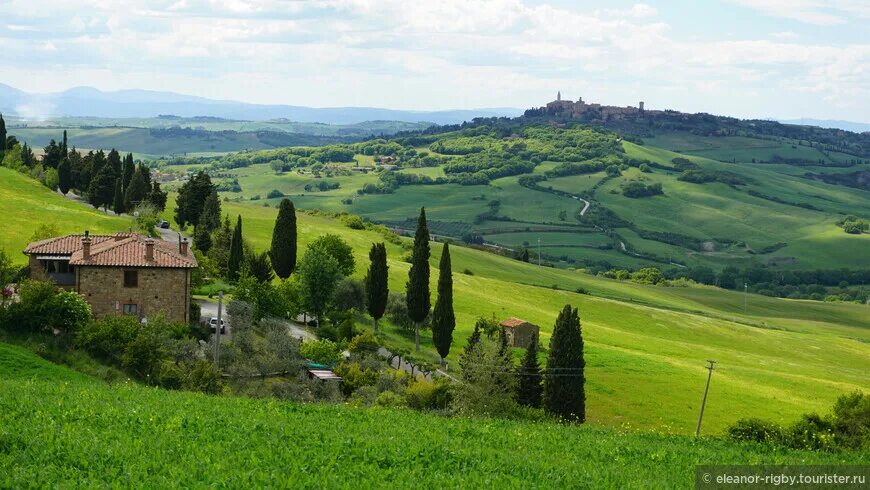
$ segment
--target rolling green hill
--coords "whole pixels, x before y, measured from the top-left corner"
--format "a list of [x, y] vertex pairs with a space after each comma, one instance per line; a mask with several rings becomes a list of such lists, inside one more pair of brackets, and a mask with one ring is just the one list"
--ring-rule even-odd
[[[544, 268], [469, 248], [457, 247], [452, 250], [457, 327], [448, 361], [455, 362], [477, 317], [520, 317], [541, 325], [543, 342], [547, 343], [558, 311], [567, 302], [580, 308], [587, 348], [589, 418], [593, 423], [687, 433], [693, 429], [704, 376], [703, 362], [710, 357], [719, 360], [722, 369], [716, 372], [705, 423], [715, 433], [742, 416], [763, 416], [789, 421], [807, 410], [823, 411], [839, 394], [856, 389], [870, 389], [864, 374], [870, 367], [870, 320], [863, 305], [786, 300], [749, 294], [747, 314], [743, 314], [744, 295], [711, 287], [657, 287], [612, 280], [568, 270]], [[334, 218], [299, 214], [300, 247], [326, 232], [340, 235], [353, 247], [357, 263], [356, 277], [363, 277], [369, 245], [384, 238], [374, 231], [351, 230]], [[224, 203], [224, 212], [243, 217], [246, 237], [261, 251], [269, 245], [276, 209], [251, 203]], [[400, 260], [405, 253], [401, 247], [387, 243], [391, 291], [403, 292], [410, 264]], [[383, 330], [390, 345], [413, 349], [413, 334], [387, 324]], [[437, 358], [427, 331], [421, 336], [424, 348], [434, 362]], [[437, 268], [441, 247], [434, 244], [431, 266]], [[433, 270], [431, 287], [434, 291], [438, 274]], [[591, 294], [574, 293], [580, 287]]]
[[3, 218], [4, 233], [0, 233], [0, 248], [5, 249], [15, 262], [23, 263], [26, 259], [20, 252], [24, 249], [36, 228], [41, 224], [53, 225], [60, 233], [81, 233], [85, 230], [89, 230], [93, 233], [106, 233], [127, 230], [132, 226], [132, 221], [127, 218], [106, 214], [65, 198], [59, 194], [50, 191], [38, 182], [15, 171], [0, 167], [0, 214]]
[[[592, 423], [688, 434], [693, 429], [705, 374], [704, 361], [711, 358], [719, 360], [705, 420], [706, 430], [717, 433], [740, 417], [756, 416], [789, 421], [808, 411], [825, 411], [840, 394], [857, 389], [870, 390], [865, 373], [870, 369], [870, 318], [864, 305], [778, 299], [705, 287], [667, 287], [643, 285], [597, 277], [574, 270], [541, 267], [475, 249], [456, 247], [452, 254], [457, 322], [454, 345], [448, 360], [454, 364], [477, 316], [522, 317], [541, 326], [543, 341], [547, 343], [557, 313], [566, 302], [579, 307], [587, 344], [589, 419]], [[62, 232], [123, 229], [129, 221], [109, 217], [63, 198], [20, 175], [4, 169], [0, 183], [6, 214], [16, 220], [2, 245], [8, 250], [20, 249], [41, 222], [56, 222]], [[323, 233], [339, 234], [353, 247], [357, 262], [356, 277], [363, 276], [370, 244], [385, 238], [376, 231], [349, 229], [339, 219], [302, 213], [299, 220], [301, 247]], [[259, 251], [267, 248], [277, 210], [262, 205], [262, 201], [227, 202], [222, 205], [230, 216], [243, 215], [246, 236]], [[484, 186], [449, 184], [401, 187], [393, 194], [372, 194], [353, 201], [393, 198], [405, 190], [443, 190], [445, 186], [489, 191], [507, 189], [557, 197], [553, 194], [497, 183]], [[390, 287], [393, 292], [403, 292], [409, 265], [401, 259], [406, 250], [389, 243]], [[413, 335], [388, 324], [384, 328], [389, 345], [410, 348]], [[432, 202], [407, 200], [404, 204], [409, 211], [424, 203], [437, 216], [439, 203], [450, 207], [450, 202], [433, 193]], [[436, 357], [428, 333], [423, 333], [423, 344], [432, 361]], [[502, 207], [528, 213], [533, 211], [506, 199]], [[479, 193], [468, 192], [468, 202], [475, 207], [481, 202]], [[432, 265], [437, 268], [441, 247], [434, 244]], [[491, 221], [484, 224], [517, 226], [518, 222]], [[305, 194], [308, 199], [317, 199], [317, 193]], [[432, 274], [433, 292], [438, 272]], [[565, 226], [557, 220], [547, 226]], [[237, 170], [256, 171], [256, 166]], [[289, 171], [282, 178], [294, 177]]]
[[354, 408], [340, 405], [300, 404], [267, 400], [209, 396], [142, 387], [131, 383], [109, 385], [50, 364], [16, 347], [0, 344], [0, 486], [13, 488], [70, 486], [189, 487], [209, 486], [250, 487], [454, 487], [458, 486], [533, 487], [684, 487], [693, 484], [696, 464], [868, 464], [867, 453], [814, 453], [676, 436], [634, 433], [591, 427], [568, 427], [552, 423], [443, 417], [406, 410]]
[[[738, 153], [785, 145], [781, 141], [738, 137], [708, 137], [675, 132], [661, 144], [686, 151], [680, 154], [651, 144], [640, 145], [627, 141], [600, 143], [601, 133], [514, 123], [505, 127], [494, 124], [340, 147], [354, 154], [352, 161], [322, 163], [309, 167], [298, 163], [303, 149], [287, 149], [214, 160], [205, 163], [162, 167], [172, 176], [207, 167], [216, 175], [236, 181], [242, 192], [224, 194], [229, 199], [274, 202], [265, 198], [272, 190], [289, 195], [300, 208], [352, 213], [399, 228], [411, 227], [420, 205], [426, 205], [434, 233], [458, 238], [477, 233], [490, 243], [515, 250], [539, 248], [547, 260], [563, 267], [624, 268], [735, 267], [767, 267], [778, 270], [849, 269], [867, 268], [870, 235], [848, 235], [835, 223], [847, 214], [870, 219], [870, 201], [866, 190], [804, 177], [807, 172], [824, 175], [867, 172], [870, 164], [855, 162], [855, 157], [806, 146], [795, 147], [822, 155], [824, 161], [813, 166], [746, 162]], [[374, 167], [373, 154], [396, 156], [402, 166], [395, 176], [404, 180], [390, 186], [384, 172], [353, 173], [351, 166]], [[686, 159], [707, 175], [735, 175], [742, 183], [685, 181], [672, 160]], [[662, 195], [638, 198], [625, 196], [624, 187], [637, 184], [661, 184]], [[285, 160], [292, 170], [278, 174], [262, 160]], [[698, 140], [709, 141], [722, 154], [691, 150]], [[601, 209], [614, 214], [620, 221], [606, 224], [595, 219]], [[607, 176], [603, 167], [614, 163], [623, 167], [616, 177]], [[590, 201], [590, 214], [580, 217], [583, 199]], [[321, 191], [310, 188], [324, 182], [338, 188]], [[503, 170], [513, 162], [520, 162], [526, 168]], [[530, 186], [527, 178], [545, 179]], [[645, 161], [649, 172], [637, 168]], [[459, 173], [457, 166], [473, 169]], [[599, 165], [586, 171], [583, 165]]]

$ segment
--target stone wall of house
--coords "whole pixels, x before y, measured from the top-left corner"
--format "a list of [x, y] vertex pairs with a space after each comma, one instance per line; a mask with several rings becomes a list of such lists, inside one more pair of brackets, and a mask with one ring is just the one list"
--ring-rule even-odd
[[[188, 322], [190, 295], [190, 269], [148, 268], [95, 267], [82, 266], [77, 268], [77, 290], [91, 306], [94, 315], [98, 317], [124, 313], [124, 304], [136, 304], [138, 318], [153, 316], [162, 313], [170, 322]], [[138, 287], [124, 287], [124, 272], [129, 270], [138, 270]]]
[[43, 267], [39, 260], [37, 260], [35, 255], [28, 255], [29, 259], [29, 278], [36, 280], [45, 280], [46, 278]]
[[508, 333], [508, 342], [513, 347], [526, 348], [531, 344], [532, 340], [538, 337], [539, 333], [539, 327], [530, 323], [526, 323], [511, 329], [506, 329]]

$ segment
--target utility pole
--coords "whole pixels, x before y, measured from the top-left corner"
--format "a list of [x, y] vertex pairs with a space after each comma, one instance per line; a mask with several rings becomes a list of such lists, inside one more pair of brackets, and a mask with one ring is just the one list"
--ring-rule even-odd
[[214, 363], [216, 368], [218, 367], [219, 359], [220, 337], [221, 334], [222, 318], [223, 291], [219, 291], [218, 296], [217, 323], [215, 327], [215, 340], [214, 359]]
[[745, 291], [744, 298], [744, 315], [746, 315], [748, 311], [748, 284], [744, 282], [744, 293]]
[[695, 436], [698, 437], [700, 433], [701, 424], [706, 402], [708, 392], [710, 384], [713, 369], [716, 362], [715, 360], [707, 360], [708, 365], [706, 367], [709, 371], [701, 406], [700, 409], [698, 421], [696, 428]]
[[539, 238], [537, 239], [538, 243], [538, 265], [541, 266], [541, 239]]

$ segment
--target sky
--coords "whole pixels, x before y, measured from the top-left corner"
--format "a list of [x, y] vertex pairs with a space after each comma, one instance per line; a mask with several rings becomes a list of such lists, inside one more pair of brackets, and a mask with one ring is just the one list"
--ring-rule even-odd
[[249, 102], [323, 107], [358, 106], [427, 110], [542, 106], [561, 91], [563, 97], [614, 105], [635, 105], [642, 99], [648, 109], [672, 109], [742, 117], [811, 118], [870, 121], [870, 0], [720, 0], [652, 2], [561, 0], [59, 0], [0, 0], [0, 82], [30, 92], [51, 92], [87, 85], [103, 90], [146, 89]]

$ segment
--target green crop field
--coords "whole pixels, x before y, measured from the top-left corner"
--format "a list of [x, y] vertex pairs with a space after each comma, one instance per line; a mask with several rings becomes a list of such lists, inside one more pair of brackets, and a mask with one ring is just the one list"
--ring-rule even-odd
[[697, 464], [868, 464], [868, 453], [811, 453], [721, 441], [589, 427], [567, 427], [553, 423], [443, 417], [406, 410], [354, 408], [340, 405], [301, 404], [269, 400], [209, 396], [142, 387], [132, 383], [109, 385], [49, 363], [19, 348], [0, 343], [0, 486], [7, 488], [38, 487], [195, 487], [216, 486], [239, 487], [471, 487], [685, 487], [693, 484]]
[[3, 217], [5, 230], [0, 236], [0, 248], [5, 249], [15, 262], [25, 263], [25, 256], [20, 253], [25, 247], [39, 224], [53, 225], [60, 233], [81, 233], [85, 230], [89, 230], [93, 233], [103, 233], [127, 230], [133, 223], [128, 219], [97, 211], [53, 193], [38, 182], [17, 172], [0, 167], [0, 213]]

